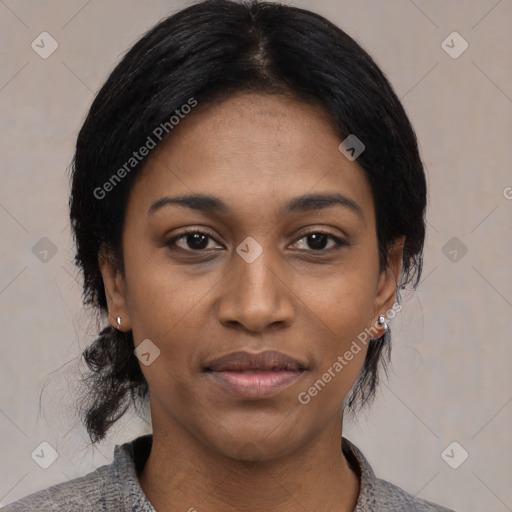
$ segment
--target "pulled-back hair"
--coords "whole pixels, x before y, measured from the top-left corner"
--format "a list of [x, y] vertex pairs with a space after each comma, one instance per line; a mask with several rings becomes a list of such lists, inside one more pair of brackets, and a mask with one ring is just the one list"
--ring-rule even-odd
[[[380, 267], [386, 269], [389, 245], [405, 234], [401, 276], [398, 290], [408, 284], [415, 288], [420, 280], [425, 232], [426, 182], [415, 134], [404, 109], [384, 74], [368, 54], [342, 30], [321, 16], [304, 9], [271, 2], [218, 0], [206, 0], [186, 8], [159, 22], [130, 49], [115, 68], [95, 98], [78, 137], [71, 173], [70, 218], [76, 244], [75, 262], [84, 274], [83, 303], [97, 308], [99, 318], [104, 319], [108, 312], [104, 286], [98, 260], [100, 253], [110, 254], [117, 268], [123, 272], [122, 232], [128, 195], [147, 158], [134, 161], [133, 152], [147, 144], [149, 135], [160, 144], [154, 129], [165, 126], [166, 137], [173, 137], [169, 119], [193, 99], [200, 104], [220, 100], [240, 91], [282, 94], [320, 106], [327, 112], [342, 142], [350, 133], [365, 143], [365, 150], [357, 159], [371, 186], [375, 208]], [[109, 325], [82, 354], [89, 368], [85, 380], [88, 389], [80, 405], [83, 420], [93, 443], [102, 440], [111, 426], [124, 414], [131, 404], [140, 405], [148, 398], [148, 387], [135, 354], [132, 333], [119, 331]], [[346, 402], [346, 408], [353, 412], [373, 398], [377, 387], [379, 365], [389, 358], [391, 335], [389, 329], [382, 337], [371, 342], [360, 374]], [[123, 178], [112, 183], [115, 173]]]

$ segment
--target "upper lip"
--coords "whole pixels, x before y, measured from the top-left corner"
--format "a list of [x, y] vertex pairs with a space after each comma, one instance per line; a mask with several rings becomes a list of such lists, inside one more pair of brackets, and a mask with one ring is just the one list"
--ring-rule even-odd
[[205, 366], [205, 371], [214, 371], [218, 372], [225, 371], [284, 371], [301, 371], [306, 367], [291, 357], [276, 351], [266, 351], [258, 353], [251, 353], [243, 351], [238, 351], [212, 360]]

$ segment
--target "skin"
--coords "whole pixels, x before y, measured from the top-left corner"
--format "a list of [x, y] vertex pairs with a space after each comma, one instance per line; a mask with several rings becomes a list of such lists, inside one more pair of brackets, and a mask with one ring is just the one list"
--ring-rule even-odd
[[[140, 365], [149, 384], [154, 446], [139, 479], [144, 492], [159, 512], [195, 509], [201, 511], [254, 511], [354, 510], [361, 483], [340, 450], [343, 402], [362, 368], [366, 346], [305, 406], [298, 401], [298, 393], [308, 390], [366, 328], [370, 328], [394, 304], [401, 267], [403, 239], [391, 248], [387, 270], [379, 272], [374, 204], [371, 189], [362, 168], [339, 152], [340, 140], [323, 109], [282, 96], [241, 92], [220, 103], [200, 105], [173, 130], [170, 138], [153, 152], [129, 196], [123, 234], [124, 274], [116, 270], [105, 257], [100, 257], [111, 322], [121, 315], [123, 332], [132, 329], [136, 345], [149, 338], [161, 352], [149, 366]], [[233, 397], [201, 371], [208, 360], [242, 349], [253, 353], [275, 349], [308, 365], [298, 381], [271, 398], [254, 401]], [[342, 204], [282, 215], [279, 209], [293, 197], [320, 192], [341, 194], [359, 205], [361, 216]], [[150, 206], [163, 197], [194, 193], [210, 194], [224, 201], [231, 211], [227, 213], [207, 213], [172, 203], [149, 214]], [[235, 250], [250, 235], [264, 250], [251, 264], [245, 261]], [[168, 246], [166, 241], [182, 233], [186, 227], [210, 235], [201, 247], [187, 236]], [[329, 237], [319, 251], [307, 234], [320, 232], [340, 238], [350, 245], [339, 246]]]

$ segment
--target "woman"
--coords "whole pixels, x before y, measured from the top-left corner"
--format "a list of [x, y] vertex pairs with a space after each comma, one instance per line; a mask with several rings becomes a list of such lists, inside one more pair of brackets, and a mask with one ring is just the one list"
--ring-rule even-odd
[[116, 448], [113, 462], [87, 475], [38, 492], [4, 508], [6, 512], [22, 510], [55, 511], [228, 511], [232, 510], [447, 511], [444, 507], [415, 497], [376, 476], [360, 450], [342, 436], [342, 417], [371, 402], [377, 388], [379, 367], [390, 351], [390, 321], [398, 309], [399, 289], [420, 280], [425, 232], [426, 182], [414, 131], [390, 84], [371, 58], [344, 32], [320, 16], [297, 8], [270, 3], [207, 0], [185, 9], [157, 24], [126, 54], [97, 95], [78, 137], [72, 175], [71, 218], [77, 247], [76, 262], [84, 273], [84, 300], [111, 322], [83, 355], [88, 365], [90, 390], [82, 405], [84, 421], [93, 442], [101, 441], [131, 403], [139, 406], [149, 402], [153, 432]]

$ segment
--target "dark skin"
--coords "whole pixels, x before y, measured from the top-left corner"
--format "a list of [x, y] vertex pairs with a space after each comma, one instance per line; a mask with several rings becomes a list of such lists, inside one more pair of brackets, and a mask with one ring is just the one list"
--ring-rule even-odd
[[[150, 156], [142, 174], [135, 182], [128, 201], [123, 235], [124, 273], [119, 272], [104, 257], [100, 259], [112, 325], [118, 315], [122, 318], [121, 331], [132, 329], [136, 346], [149, 338], [162, 352], [149, 366], [141, 365], [149, 387], [154, 446], [139, 479], [145, 494], [159, 512], [181, 511], [195, 508], [200, 512], [354, 510], [361, 483], [340, 450], [343, 402], [359, 374], [366, 354], [366, 346], [307, 404], [300, 404], [297, 395], [312, 386], [361, 333], [393, 306], [401, 268], [403, 239], [390, 247], [388, 267], [380, 272], [373, 196], [364, 171], [355, 161], [350, 161], [337, 149], [341, 141], [322, 109], [286, 97], [241, 92], [220, 103], [200, 105], [173, 130], [171, 137]], [[201, 372], [207, 360], [241, 350], [254, 353], [274, 349], [305, 363], [307, 368], [296, 382], [268, 399], [242, 400], [227, 393]], [[169, 203], [150, 213], [150, 206], [163, 197], [183, 194], [209, 194], [223, 201], [229, 209], [225, 212], [207, 212]], [[282, 213], [283, 205], [295, 197], [314, 193], [340, 194], [355, 203], [360, 211], [340, 204]], [[251, 264], [244, 260], [235, 250], [250, 235], [264, 250]], [[190, 236], [165, 244], [188, 229], [207, 235], [202, 246]]]

